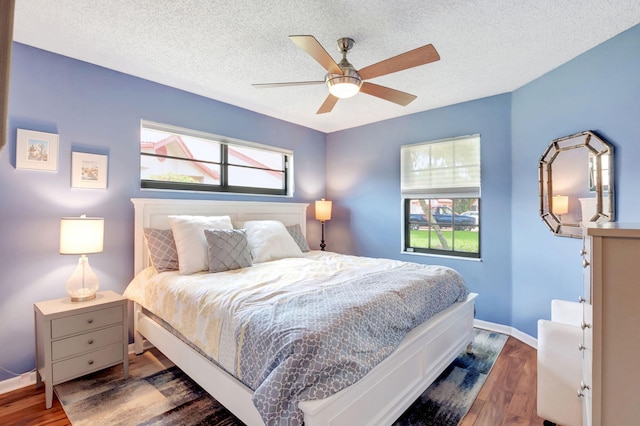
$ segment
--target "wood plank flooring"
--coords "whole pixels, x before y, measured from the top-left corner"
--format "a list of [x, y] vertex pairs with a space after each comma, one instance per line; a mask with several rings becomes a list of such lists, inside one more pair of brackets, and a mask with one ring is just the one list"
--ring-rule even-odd
[[[509, 337], [489, 376], [469, 412], [461, 422], [459, 426], [473, 426], [530, 425], [543, 426], [543, 419], [536, 416], [537, 360], [536, 350], [514, 338]], [[45, 410], [44, 387], [38, 389], [32, 385], [0, 396], [0, 425], [36, 425], [63, 426], [71, 425], [55, 395], [52, 409]]]

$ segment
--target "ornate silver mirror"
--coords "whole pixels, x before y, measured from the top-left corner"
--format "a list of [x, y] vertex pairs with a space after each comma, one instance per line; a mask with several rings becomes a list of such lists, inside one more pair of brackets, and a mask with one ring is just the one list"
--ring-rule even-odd
[[583, 225], [588, 222], [606, 222], [614, 220], [614, 200], [613, 147], [592, 131], [583, 132], [553, 140], [540, 159], [539, 170], [540, 217], [555, 235], [580, 238], [583, 234]]

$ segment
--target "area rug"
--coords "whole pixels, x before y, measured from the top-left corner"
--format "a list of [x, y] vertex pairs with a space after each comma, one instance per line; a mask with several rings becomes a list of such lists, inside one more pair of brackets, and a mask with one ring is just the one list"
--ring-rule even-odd
[[[150, 350], [140, 356], [130, 355], [130, 379], [124, 379], [121, 366], [112, 367], [53, 387], [69, 419], [74, 426], [93, 425], [107, 426], [114, 425], [218, 425], [222, 426], [243, 425], [240, 421], [190, 379], [157, 350]], [[432, 425], [445, 426], [458, 424], [470, 408], [507, 339], [506, 335], [476, 329], [473, 353], [467, 355], [464, 351], [397, 421], [395, 425], [427, 426]]]

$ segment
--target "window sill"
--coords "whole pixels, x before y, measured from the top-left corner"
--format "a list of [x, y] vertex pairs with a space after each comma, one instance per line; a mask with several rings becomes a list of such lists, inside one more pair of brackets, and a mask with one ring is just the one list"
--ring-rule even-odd
[[430, 253], [410, 252], [402, 250], [401, 253], [403, 255], [429, 257], [441, 258], [458, 260], [467, 261], [482, 262], [482, 258], [469, 257], [449, 255], [436, 254]]

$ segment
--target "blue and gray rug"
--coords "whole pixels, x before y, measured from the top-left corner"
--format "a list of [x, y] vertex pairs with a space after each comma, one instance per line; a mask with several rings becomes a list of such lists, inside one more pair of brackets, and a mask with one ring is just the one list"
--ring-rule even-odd
[[[93, 425], [216, 425], [224, 426], [243, 425], [240, 421], [157, 351], [151, 350], [140, 356], [131, 355], [130, 360], [130, 378], [125, 380], [120, 366], [111, 368], [65, 383], [55, 386], [55, 390], [69, 419], [74, 426]], [[507, 339], [506, 335], [475, 329], [474, 352], [470, 355], [463, 352], [396, 422], [395, 425], [425, 426], [430, 425], [446, 426], [457, 425], [470, 408]]]

